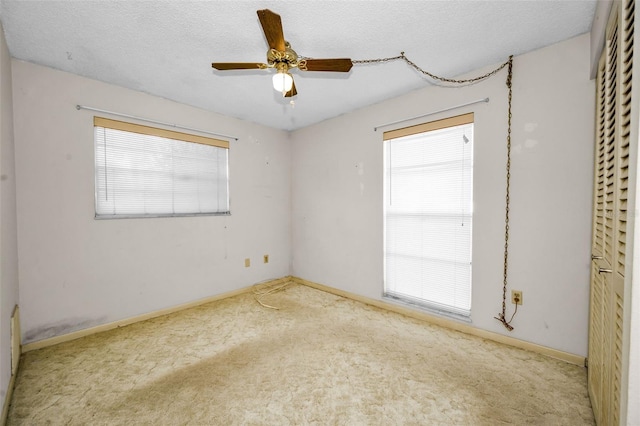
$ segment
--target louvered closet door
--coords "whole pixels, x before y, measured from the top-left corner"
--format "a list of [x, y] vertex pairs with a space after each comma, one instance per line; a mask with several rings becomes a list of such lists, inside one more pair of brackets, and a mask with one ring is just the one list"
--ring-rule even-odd
[[600, 419], [603, 388], [603, 359], [604, 335], [602, 320], [603, 316], [604, 290], [605, 286], [604, 277], [598, 270], [605, 265], [604, 259], [605, 211], [605, 192], [606, 172], [605, 137], [606, 127], [605, 112], [606, 108], [605, 83], [605, 55], [601, 58], [596, 81], [597, 89], [597, 113], [594, 181], [592, 248], [592, 268], [591, 277], [589, 334], [588, 375], [589, 392], [595, 417]]
[[593, 221], [591, 300], [589, 340], [589, 392], [598, 425], [618, 425], [620, 421], [624, 286], [626, 262], [627, 199], [631, 113], [631, 77], [632, 73], [634, 0], [628, 0], [614, 5], [607, 31], [606, 44], [600, 64], [597, 79], [597, 111]]

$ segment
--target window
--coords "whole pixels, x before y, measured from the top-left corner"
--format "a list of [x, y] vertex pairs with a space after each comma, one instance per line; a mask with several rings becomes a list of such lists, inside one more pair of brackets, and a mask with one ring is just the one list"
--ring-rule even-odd
[[384, 133], [385, 175], [384, 179], [385, 271], [385, 296], [458, 316], [469, 317], [471, 307], [472, 176], [473, 172], [473, 113]]
[[94, 117], [95, 166], [95, 196], [96, 218], [173, 216], [194, 215], [229, 214], [228, 177], [228, 142], [204, 137], [113, 120]]

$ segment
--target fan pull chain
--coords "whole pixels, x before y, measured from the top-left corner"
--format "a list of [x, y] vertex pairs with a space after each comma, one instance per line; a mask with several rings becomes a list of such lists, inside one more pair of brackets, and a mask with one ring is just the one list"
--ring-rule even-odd
[[512, 57], [495, 69], [483, 75], [468, 79], [455, 79], [437, 76], [423, 69], [406, 57], [405, 52], [401, 52], [400, 55], [393, 57], [359, 60], [352, 60], [352, 64], [364, 64], [383, 63], [398, 60], [403, 60], [417, 71], [435, 80], [436, 80], [448, 83], [461, 84], [467, 84], [477, 82], [485, 79], [497, 73], [511, 63]]
[[510, 325], [517, 312], [517, 304], [514, 312], [508, 322], [506, 319], [506, 302], [507, 294], [508, 260], [509, 226], [510, 198], [510, 186], [511, 150], [511, 128], [512, 114], [511, 110], [512, 104], [512, 68], [513, 56], [510, 56], [508, 62], [508, 74], [506, 82], [508, 89], [508, 118], [507, 141], [506, 183], [506, 190], [505, 225], [504, 263], [503, 270], [503, 288], [502, 311], [495, 319], [499, 320], [505, 327], [508, 331], [512, 331], [514, 327]]

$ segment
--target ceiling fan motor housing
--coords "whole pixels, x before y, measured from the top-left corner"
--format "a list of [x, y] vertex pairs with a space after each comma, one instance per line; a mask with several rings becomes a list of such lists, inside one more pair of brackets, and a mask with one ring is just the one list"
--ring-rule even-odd
[[289, 43], [285, 41], [285, 50], [281, 51], [271, 48], [267, 53], [267, 60], [269, 65], [278, 68], [278, 64], [282, 63], [286, 64], [287, 68], [297, 67], [298, 63], [298, 56], [296, 52], [291, 48]]

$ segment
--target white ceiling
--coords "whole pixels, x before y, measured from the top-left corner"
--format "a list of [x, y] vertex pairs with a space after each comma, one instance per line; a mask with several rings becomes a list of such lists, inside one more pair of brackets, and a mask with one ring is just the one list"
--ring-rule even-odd
[[396, 56], [401, 52], [425, 70], [444, 76], [453, 76], [506, 60], [511, 53], [517, 55], [590, 31], [597, 0], [417, 1], [402, 0], [366, 1], [291, 0], [277, 1], [30, 1], [0, 0], [0, 15], [10, 52], [13, 57], [159, 96], [200, 108], [286, 130], [299, 128], [429, 85], [430, 81], [400, 61], [374, 65], [355, 65], [349, 73], [304, 72], [293, 70], [298, 93], [293, 106], [272, 88], [270, 75], [275, 70], [214, 71], [210, 62], [266, 62], [267, 46], [256, 11], [267, 8], [281, 15], [285, 38], [300, 55], [317, 58], [339, 58], [366, 59]]

